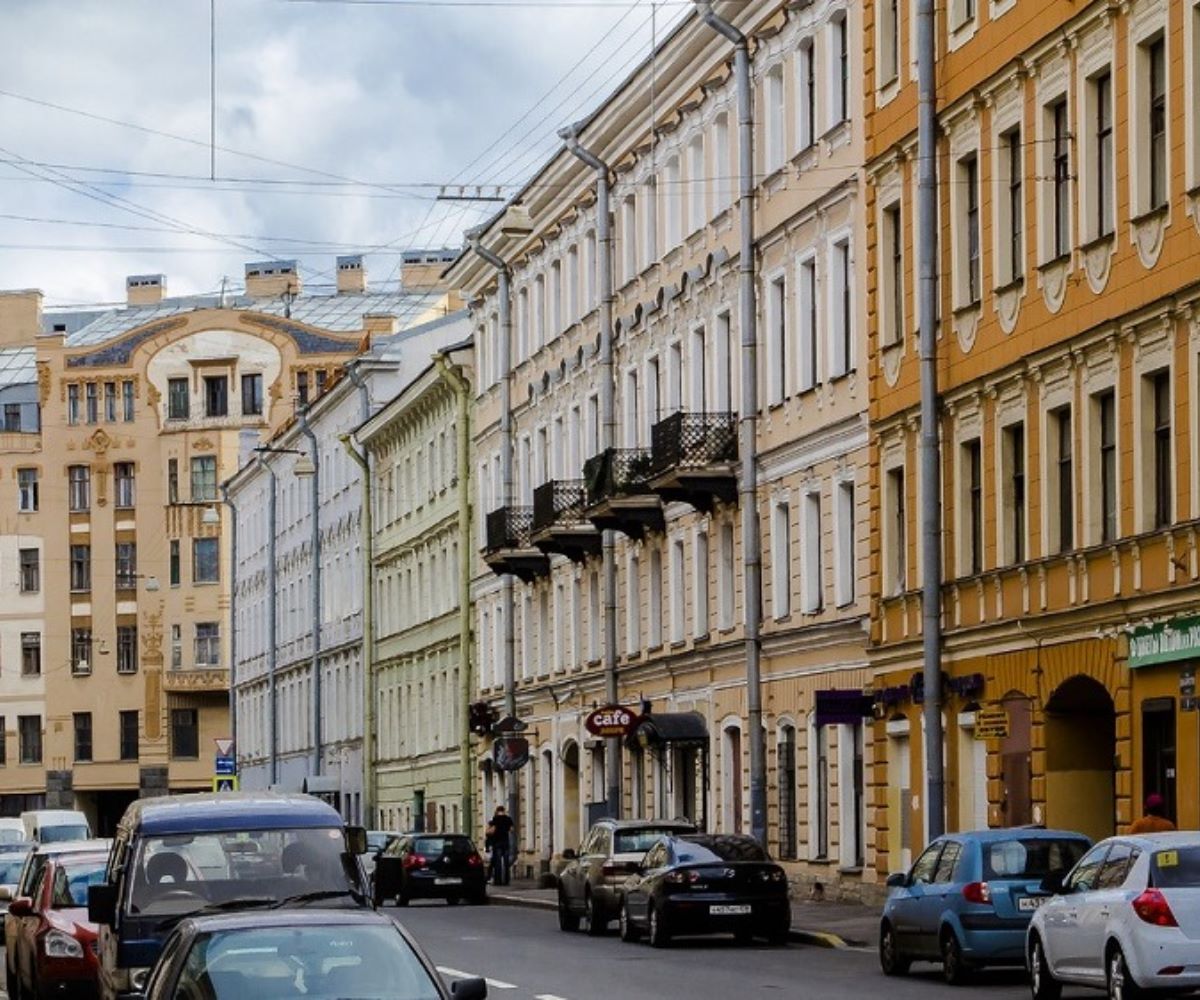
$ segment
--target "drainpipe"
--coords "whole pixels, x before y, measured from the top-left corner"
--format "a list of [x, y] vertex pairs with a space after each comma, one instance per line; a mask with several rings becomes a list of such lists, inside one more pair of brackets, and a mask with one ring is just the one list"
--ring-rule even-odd
[[[375, 823], [374, 758], [376, 704], [373, 669], [373, 518], [371, 507], [371, 488], [368, 459], [356, 449], [348, 433], [338, 439], [361, 471], [361, 524], [363, 543], [363, 586], [362, 632], [360, 658], [363, 680], [364, 716], [361, 757], [362, 775], [362, 819], [365, 824]], [[360, 394], [360, 418], [364, 424], [371, 414], [369, 387], [356, 362], [347, 366], [349, 378]]]
[[460, 366], [452, 363], [446, 355], [440, 353], [434, 357], [439, 375], [450, 387], [456, 396], [457, 412], [456, 437], [457, 441], [456, 472], [458, 483], [459, 585], [460, 711], [460, 764], [462, 829], [468, 837], [472, 836], [474, 815], [474, 801], [469, 707], [473, 696], [472, 651], [471, 552], [471, 465], [469, 456], [471, 400], [470, 387]]
[[237, 668], [237, 573], [239, 565], [238, 554], [238, 508], [230, 498], [227, 484], [223, 483], [221, 487], [223, 500], [230, 512], [231, 572], [229, 648], [230, 676], [229, 707], [229, 726], [230, 736], [234, 741], [234, 758], [236, 767], [237, 753], [239, 744], [237, 730], [237, 694], [236, 690]]
[[[615, 446], [615, 421], [613, 355], [613, 318], [612, 240], [610, 206], [610, 170], [607, 164], [579, 143], [580, 122], [558, 131], [568, 150], [596, 173], [597, 209], [597, 232], [600, 308], [599, 315], [600, 339], [599, 364], [601, 371], [601, 448], [604, 452]], [[620, 703], [617, 670], [617, 616], [616, 532], [607, 528], [602, 534], [602, 558], [604, 589], [604, 672], [607, 704], [614, 705]], [[622, 812], [621, 763], [621, 746], [618, 737], [606, 740], [605, 766], [607, 811], [611, 817], [620, 818]]]
[[320, 656], [322, 639], [321, 616], [321, 577], [320, 498], [320, 455], [316, 437], [308, 422], [308, 406], [299, 410], [299, 429], [309, 442], [313, 467], [311, 479], [311, 501], [312, 514], [310, 552], [312, 564], [311, 581], [311, 652], [313, 752], [312, 773], [319, 776], [322, 769], [323, 744], [322, 737], [322, 682]]
[[739, 443], [741, 470], [739, 489], [743, 552], [744, 621], [750, 768], [750, 833], [765, 846], [767, 838], [766, 768], [766, 741], [762, 726], [763, 713], [760, 669], [761, 637], [761, 541], [758, 508], [757, 471], [757, 438], [758, 388], [754, 235], [753, 108], [748, 41], [742, 32], [714, 13], [710, 0], [697, 0], [697, 10], [706, 25], [734, 44], [739, 129], [740, 245], [739, 262], [742, 365], [741, 409]]
[[268, 677], [269, 733], [268, 742], [270, 787], [278, 784], [278, 714], [276, 673], [278, 637], [277, 626], [276, 559], [277, 477], [269, 463], [260, 454], [259, 463], [269, 477], [267, 550], [268, 592]]
[[918, 184], [917, 201], [920, 247], [919, 260], [921, 433], [919, 442], [921, 487], [922, 619], [926, 776], [926, 842], [944, 833], [943, 730], [941, 712], [941, 579], [942, 575], [940, 453], [938, 426], [937, 329], [937, 145], [934, 0], [917, 0], [918, 109]]
[[[497, 271], [498, 287], [497, 293], [500, 331], [500, 368], [503, 374], [500, 386], [501, 475], [504, 508], [512, 507], [515, 500], [513, 475], [512, 442], [513, 437], [511, 388], [512, 374], [511, 342], [512, 332], [510, 289], [510, 273], [507, 263], [479, 242], [482, 230], [476, 227], [465, 235], [472, 250]], [[504, 646], [503, 669], [505, 714], [516, 718], [514, 588], [511, 574], [503, 574], [502, 579], [502, 605], [504, 621]], [[514, 824], [519, 824], [519, 795], [517, 777], [511, 773], [506, 777], [508, 813]]]

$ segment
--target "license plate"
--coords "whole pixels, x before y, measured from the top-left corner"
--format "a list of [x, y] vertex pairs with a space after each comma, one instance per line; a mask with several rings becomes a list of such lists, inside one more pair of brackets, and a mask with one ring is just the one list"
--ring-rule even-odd
[[724, 905], [714, 904], [709, 906], [709, 911], [711, 915], [721, 916], [736, 915], [750, 915], [753, 908], [749, 905]]
[[434, 885], [458, 885], [462, 883], [462, 879], [458, 877], [437, 877], [434, 881]]
[[1017, 904], [1018, 911], [1029, 912], [1037, 910], [1045, 901], [1045, 897], [1027, 897], [1018, 897]]

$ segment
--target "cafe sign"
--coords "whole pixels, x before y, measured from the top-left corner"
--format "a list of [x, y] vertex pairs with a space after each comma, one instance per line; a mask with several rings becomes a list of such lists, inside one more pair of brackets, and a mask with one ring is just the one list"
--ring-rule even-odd
[[1139, 627], [1131, 631], [1129, 638], [1129, 665], [1131, 669], [1191, 659], [1200, 659], [1200, 616], [1177, 619], [1152, 625]]
[[634, 729], [640, 720], [637, 714], [621, 706], [605, 706], [594, 710], [585, 717], [584, 724], [589, 733], [597, 737], [624, 737]]

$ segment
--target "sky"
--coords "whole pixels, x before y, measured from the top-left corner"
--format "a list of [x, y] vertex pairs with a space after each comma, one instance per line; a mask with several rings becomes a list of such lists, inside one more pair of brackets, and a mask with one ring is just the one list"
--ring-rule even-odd
[[401, 249], [460, 245], [463, 230], [498, 210], [495, 203], [436, 200], [443, 184], [449, 192], [511, 194], [559, 145], [555, 131], [594, 109], [688, 8], [681, 0], [359, 0], [216, 0], [215, 182], [210, 144], [210, 0], [0, 0], [0, 289], [41, 288], [48, 307], [121, 301], [128, 274], [164, 273], [170, 296], [240, 287], [245, 262], [297, 258], [306, 288], [333, 281], [334, 255], [365, 251], [369, 285], [394, 288]]

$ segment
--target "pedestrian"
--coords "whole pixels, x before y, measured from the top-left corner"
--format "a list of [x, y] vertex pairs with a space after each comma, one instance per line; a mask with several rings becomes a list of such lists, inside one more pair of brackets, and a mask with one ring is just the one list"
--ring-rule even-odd
[[1158, 793], [1152, 793], [1145, 799], [1144, 815], [1132, 824], [1129, 831], [1131, 835], [1175, 831], [1177, 826], [1166, 816], [1166, 803], [1164, 797]]
[[490, 872], [493, 885], [508, 885], [510, 877], [510, 855], [513, 821], [507, 814], [504, 805], [498, 805], [486, 831], [485, 847], [490, 848]]

